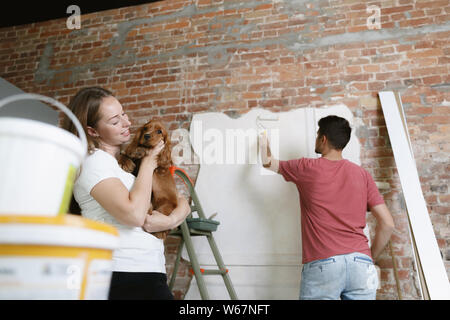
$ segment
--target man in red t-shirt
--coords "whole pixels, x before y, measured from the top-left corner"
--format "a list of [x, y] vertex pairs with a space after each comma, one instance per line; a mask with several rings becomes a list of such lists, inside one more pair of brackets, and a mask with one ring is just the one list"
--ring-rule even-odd
[[[286, 161], [281, 161], [272, 157], [266, 135], [262, 134], [259, 138], [263, 166], [283, 176], [286, 181], [295, 183], [300, 196], [303, 266], [300, 293], [300, 299], [375, 299], [378, 277], [372, 260], [377, 258], [389, 240], [394, 227], [393, 219], [380, 194], [372, 177], [366, 170], [342, 157], [342, 151], [350, 139], [351, 129], [347, 120], [336, 115], [320, 119], [315, 152], [323, 156], [317, 159], [305, 158]], [[368, 240], [363, 231], [366, 224], [366, 213], [369, 209], [377, 220], [376, 234], [370, 249], [368, 245]]]

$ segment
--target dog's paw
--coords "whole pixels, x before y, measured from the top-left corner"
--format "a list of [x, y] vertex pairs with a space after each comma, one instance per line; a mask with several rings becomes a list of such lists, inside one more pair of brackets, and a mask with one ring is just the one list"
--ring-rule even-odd
[[136, 147], [130, 156], [133, 158], [138, 159], [144, 158], [143, 157], [145, 156], [148, 149], [143, 147]]
[[163, 231], [151, 233], [151, 234], [159, 239], [165, 240], [170, 232], [170, 230], [165, 230], [167, 231]]
[[130, 159], [125, 157], [121, 157], [118, 162], [122, 169], [127, 172], [132, 173], [136, 166], [134, 162]]

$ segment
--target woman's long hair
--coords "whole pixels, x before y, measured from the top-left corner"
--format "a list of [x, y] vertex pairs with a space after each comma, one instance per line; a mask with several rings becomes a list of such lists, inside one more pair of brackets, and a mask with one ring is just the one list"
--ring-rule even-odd
[[[75, 115], [77, 117], [86, 133], [88, 145], [88, 154], [92, 153], [94, 149], [99, 147], [99, 143], [97, 139], [87, 134], [87, 126], [95, 128], [101, 116], [100, 112], [99, 112], [102, 99], [106, 97], [113, 96], [111, 92], [105, 89], [98, 87], [88, 87], [80, 90], [70, 101], [68, 107]], [[76, 135], [77, 133], [75, 126], [71, 120], [67, 117], [65, 115], [61, 127]], [[81, 215], [81, 209], [72, 194], [72, 199], [70, 204], [69, 211], [71, 213]]]

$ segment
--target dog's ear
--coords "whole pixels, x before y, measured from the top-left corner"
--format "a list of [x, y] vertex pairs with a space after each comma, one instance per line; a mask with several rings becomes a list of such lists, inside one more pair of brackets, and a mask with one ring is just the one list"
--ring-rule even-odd
[[139, 144], [139, 142], [145, 129], [145, 126], [143, 126], [138, 129], [132, 142], [126, 148], [124, 153], [128, 156], [132, 158], [136, 158], [135, 155], [137, 149]]
[[158, 160], [158, 166], [167, 168], [173, 165], [171, 154], [172, 150], [171, 142], [168, 136], [168, 134], [164, 127], [162, 128], [165, 144], [164, 149], [160, 152]]

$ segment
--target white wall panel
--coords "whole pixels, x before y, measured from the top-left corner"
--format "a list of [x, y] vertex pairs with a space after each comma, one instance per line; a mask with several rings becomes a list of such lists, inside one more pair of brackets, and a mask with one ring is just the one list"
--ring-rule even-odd
[[[286, 160], [303, 157], [318, 157], [314, 152], [314, 146], [318, 119], [331, 114], [342, 116], [347, 119], [353, 127], [351, 139], [343, 154], [350, 161], [360, 164], [360, 142], [355, 136], [356, 124], [350, 111], [344, 104], [318, 109], [304, 108], [282, 113], [274, 113], [261, 109], [255, 109], [237, 119], [233, 119], [222, 113], [203, 113], [194, 115], [190, 130], [191, 143], [195, 152], [202, 160], [195, 188], [207, 217], [218, 211], [216, 218], [221, 223], [214, 235], [223, 258], [230, 271], [230, 275], [240, 299], [298, 299], [301, 267], [301, 235], [299, 198], [296, 186], [292, 183], [285, 182], [281, 175], [271, 174], [259, 164], [251, 162], [252, 157], [250, 153], [256, 150], [257, 116], [264, 118], [279, 118], [276, 122], [261, 122], [267, 127], [272, 150], [277, 158]], [[223, 147], [223, 160], [230, 150], [226, 150], [226, 137], [227, 131], [240, 129], [248, 133], [245, 163], [226, 164], [209, 162], [214, 154], [214, 140], [223, 139]], [[206, 238], [198, 237], [193, 239], [199, 260], [204, 268], [210, 268], [214, 261]], [[227, 300], [228, 296], [220, 276], [205, 276], [211, 298]], [[186, 299], [199, 297], [194, 278]], [[279, 141], [271, 140], [279, 134]], [[187, 253], [183, 252], [183, 258], [188, 259]], [[235, 154], [239, 149], [235, 145]]]

